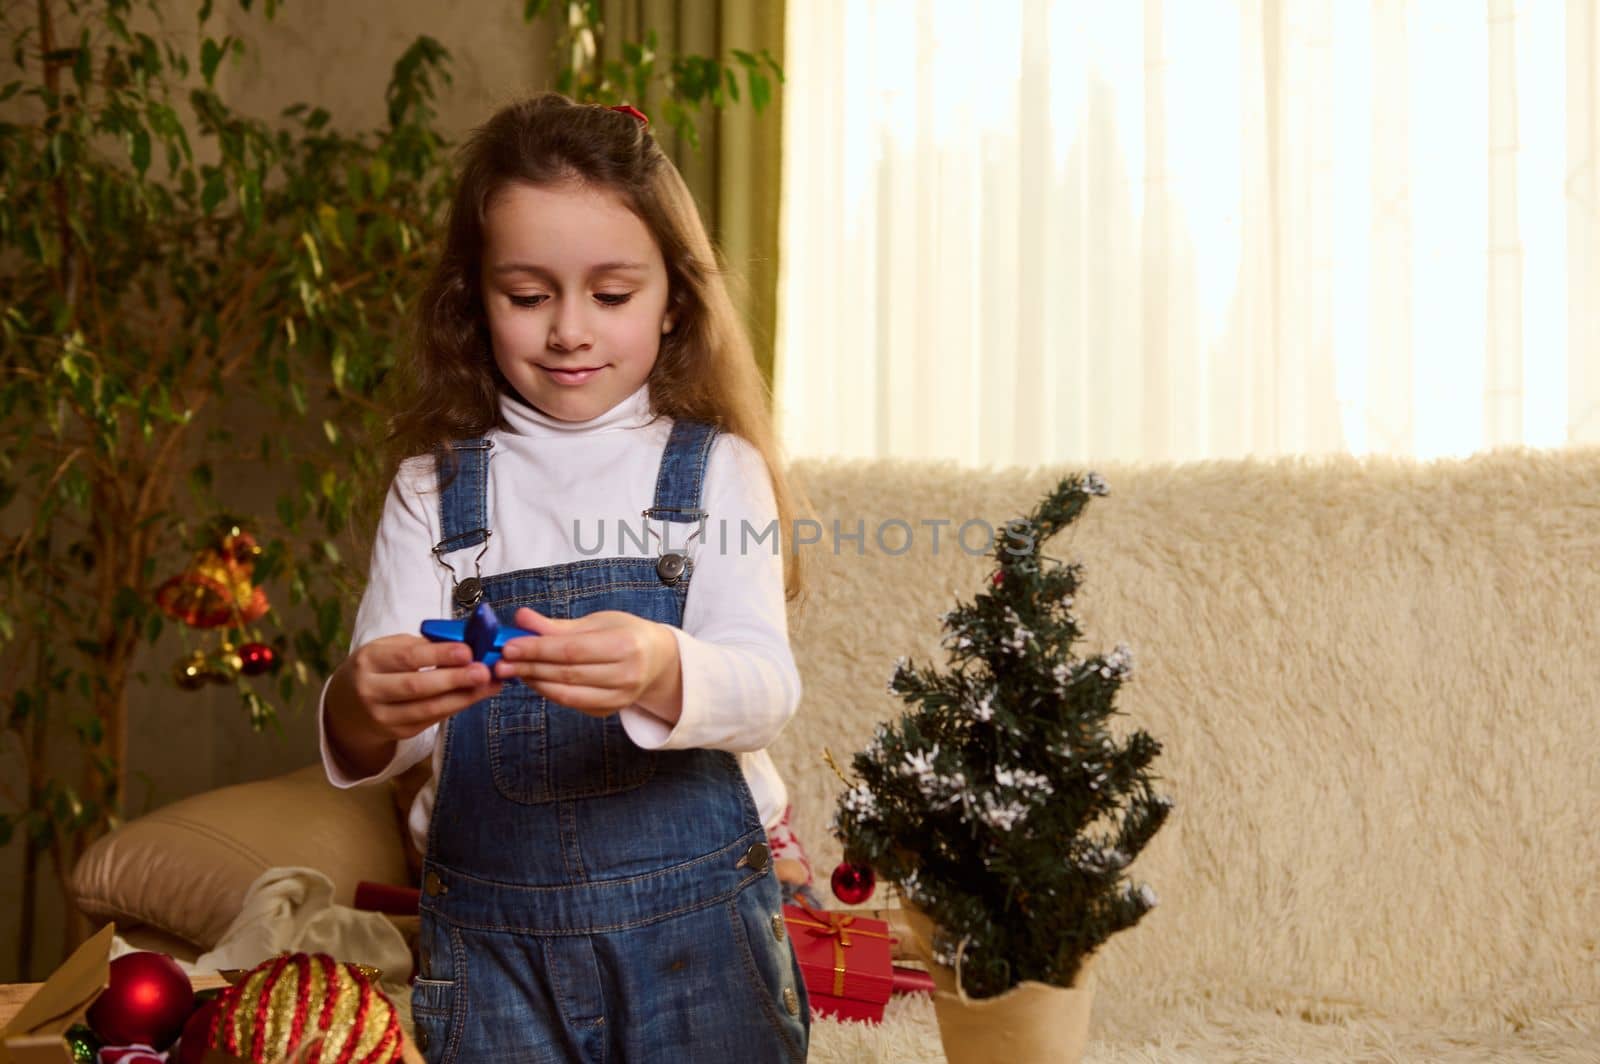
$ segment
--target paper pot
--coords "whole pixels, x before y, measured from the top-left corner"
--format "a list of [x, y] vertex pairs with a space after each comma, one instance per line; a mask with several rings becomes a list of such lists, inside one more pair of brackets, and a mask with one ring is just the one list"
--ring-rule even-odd
[[1063, 988], [1028, 980], [997, 996], [979, 999], [970, 998], [957, 986], [955, 970], [932, 961], [932, 922], [917, 909], [906, 907], [906, 922], [912, 930], [914, 948], [927, 966], [937, 988], [933, 998], [942, 1043], [949, 1064], [984, 1064], [1001, 1059], [1010, 1064], [1079, 1064], [1086, 1046], [1095, 979], [1091, 958], [1081, 966], [1072, 986]]

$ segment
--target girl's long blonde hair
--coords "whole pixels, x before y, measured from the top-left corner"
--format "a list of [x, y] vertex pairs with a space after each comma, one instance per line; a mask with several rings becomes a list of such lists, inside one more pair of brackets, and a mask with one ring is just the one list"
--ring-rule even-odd
[[510, 182], [546, 186], [572, 181], [613, 192], [644, 222], [662, 253], [668, 276], [672, 331], [662, 337], [660, 352], [647, 381], [654, 414], [707, 422], [745, 439], [762, 454], [776, 497], [781, 542], [788, 544], [785, 565], [786, 598], [797, 598], [802, 583], [799, 553], [790, 542], [797, 502], [779, 458], [766, 385], [755, 362], [749, 339], [729, 296], [723, 271], [683, 178], [640, 120], [603, 106], [577, 104], [560, 93], [545, 93], [505, 106], [474, 131], [460, 151], [460, 168], [440, 257], [420, 300], [412, 356], [402, 372], [401, 397], [387, 441], [392, 463], [431, 452], [449, 440], [479, 436], [504, 423], [500, 413], [500, 392], [508, 387], [493, 358], [480, 289], [485, 210], [492, 197]]

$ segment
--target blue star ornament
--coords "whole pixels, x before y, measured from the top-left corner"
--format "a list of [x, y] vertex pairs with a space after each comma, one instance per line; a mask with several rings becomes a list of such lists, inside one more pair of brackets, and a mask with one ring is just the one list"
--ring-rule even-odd
[[501, 649], [508, 640], [539, 634], [509, 625], [502, 625], [488, 602], [481, 602], [467, 620], [426, 620], [422, 622], [420, 633], [432, 642], [465, 642], [472, 650], [474, 660], [491, 667], [501, 658]]

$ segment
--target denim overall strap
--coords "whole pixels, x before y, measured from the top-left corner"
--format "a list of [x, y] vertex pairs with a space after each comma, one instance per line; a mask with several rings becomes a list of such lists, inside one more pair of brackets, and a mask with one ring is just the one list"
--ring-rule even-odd
[[713, 425], [702, 422], [679, 420], [674, 422], [659, 469], [653, 506], [645, 512], [645, 517], [680, 523], [697, 522], [707, 515], [701, 506], [704, 479], [710, 451], [719, 430]]
[[[441, 492], [439, 512], [441, 523], [440, 542], [433, 547], [436, 556], [484, 543], [489, 535], [487, 516], [487, 490], [488, 458], [493, 442], [485, 438], [450, 441], [436, 451], [437, 482], [445, 485]], [[459, 463], [451, 477], [451, 452]]]
[[440, 484], [440, 509], [441, 539], [432, 549], [433, 557], [452, 573], [452, 600], [458, 610], [471, 610], [482, 598], [482, 580], [475, 558], [472, 574], [464, 577], [444, 556], [457, 550], [483, 545], [476, 558], [481, 559], [491, 533], [487, 519], [487, 496], [488, 458], [493, 445], [491, 440], [479, 438], [449, 442], [436, 451], [436, 483]]

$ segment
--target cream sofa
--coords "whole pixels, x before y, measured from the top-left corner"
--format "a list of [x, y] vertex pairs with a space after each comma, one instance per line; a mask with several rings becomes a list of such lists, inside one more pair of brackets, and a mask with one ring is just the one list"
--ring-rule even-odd
[[[1112, 487], [1046, 553], [1085, 562], [1084, 652], [1129, 643], [1136, 671], [1119, 699], [1119, 726], [1141, 726], [1165, 743], [1156, 767], [1177, 810], [1130, 872], [1156, 889], [1161, 905], [1101, 951], [1087, 1061], [1600, 1061], [1600, 834], [1592, 824], [1600, 789], [1595, 720], [1600, 708], [1600, 449], [1504, 452], [1428, 464], [1385, 460], [1218, 461], [1159, 467], [1098, 467]], [[792, 611], [792, 638], [806, 689], [801, 712], [774, 749], [823, 878], [839, 856], [825, 826], [840, 783], [822, 757], [830, 749], [842, 763], [899, 704], [884, 689], [895, 657], [938, 658], [939, 614], [981, 587], [990, 565], [952, 541], [963, 521], [1001, 522], [1024, 511], [1069, 469], [970, 471], [943, 464], [813, 461], [794, 468], [821, 521], [822, 541], [805, 549], [811, 591]], [[357, 879], [402, 881], [406, 873], [388, 793], [334, 792], [311, 770], [187, 799], [127, 825], [89, 852], [73, 879], [81, 907], [178, 951], [208, 945], [232, 917], [245, 886], [267, 866], [309, 864], [329, 872], [346, 900]], [[929, 1002], [896, 997], [882, 1026], [816, 1024], [813, 1060], [942, 1060]], [[928, 523], [945, 520], [937, 550]]]

